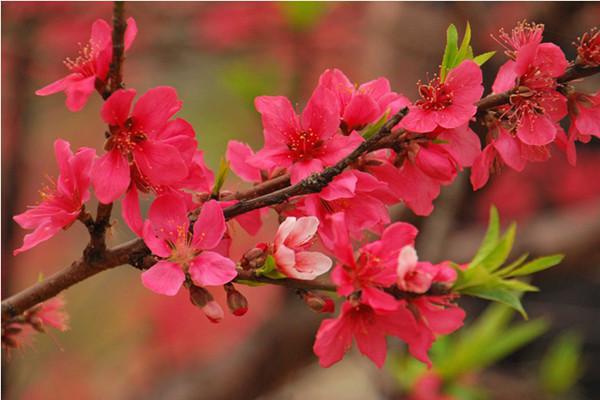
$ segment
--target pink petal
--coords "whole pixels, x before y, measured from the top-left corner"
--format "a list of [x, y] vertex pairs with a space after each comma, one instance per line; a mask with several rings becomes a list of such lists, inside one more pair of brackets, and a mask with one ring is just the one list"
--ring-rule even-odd
[[165, 239], [169, 235], [160, 235], [163, 237], [158, 237], [156, 233], [157, 232], [152, 225], [151, 221], [146, 220], [143, 226], [142, 230], [142, 234], [144, 242], [152, 252], [152, 254], [156, 255], [160, 257], [169, 257], [171, 254], [171, 249]]
[[101, 19], [97, 19], [92, 25], [90, 41], [93, 46], [100, 51], [104, 49], [112, 44], [112, 28], [105, 20]]
[[518, 171], [522, 171], [526, 164], [526, 160], [521, 155], [520, 146], [516, 138], [509, 133], [503, 130], [500, 130], [499, 134], [493, 145], [496, 150], [500, 155], [503, 161], [514, 170]]
[[178, 230], [182, 230], [187, 233], [189, 222], [187, 215], [187, 208], [184, 200], [179, 196], [172, 194], [166, 194], [156, 198], [150, 207], [148, 217], [156, 233], [160, 233], [160, 237], [175, 242], [178, 237]]
[[433, 209], [432, 201], [439, 195], [440, 189], [440, 183], [432, 179], [424, 173], [409, 160], [405, 160], [403, 165], [399, 172], [399, 176], [396, 182], [392, 187], [397, 194], [415, 214], [425, 216], [430, 214]]
[[285, 274], [295, 279], [306, 280], [312, 280], [329, 271], [332, 266], [332, 260], [323, 254], [318, 252], [300, 252], [296, 254], [296, 263], [293, 271], [283, 271], [292, 273], [287, 273]]
[[178, 264], [166, 261], [160, 261], [146, 271], [141, 274], [142, 282], [145, 287], [156, 293], [171, 296], [176, 295], [185, 280], [185, 275], [181, 268]]
[[136, 91], [133, 89], [119, 89], [110, 96], [104, 103], [101, 110], [101, 117], [107, 124], [117, 126], [124, 126], [126, 121], [128, 118], [132, 102], [136, 95]]
[[346, 106], [350, 101], [353, 93], [355, 89], [353, 85], [343, 72], [338, 69], [326, 69], [321, 75], [319, 79], [319, 85], [321, 85], [332, 91], [337, 97], [340, 110], [344, 110]]
[[[336, 319], [327, 319], [323, 320], [317, 332], [315, 342], [313, 348], [314, 353], [319, 357], [319, 364], [323, 367], [329, 367], [342, 359], [346, 351], [351, 347], [352, 341], [352, 326], [346, 321], [342, 315]], [[347, 307], [345, 303], [343, 307]]]
[[17, 255], [32, 248], [56, 235], [62, 228], [62, 226], [53, 224], [50, 220], [48, 222], [38, 226], [36, 228], [32, 233], [27, 234], [24, 238], [23, 245], [19, 248], [13, 251], [13, 255]]
[[370, 286], [362, 287], [362, 293], [361, 297], [362, 301], [370, 306], [375, 310], [383, 310], [390, 311], [396, 309], [398, 306], [398, 302], [395, 297], [379, 289]]
[[319, 194], [322, 199], [327, 201], [331, 201], [342, 198], [350, 198], [354, 197], [356, 188], [356, 184], [358, 179], [356, 175], [350, 172], [346, 172], [339, 175], [332, 180]]
[[137, 35], [138, 31], [137, 24], [134, 18], [133, 17], [129, 17], [126, 22], [127, 22], [127, 25], [124, 36], [124, 42], [125, 50], [128, 50], [131, 46]]
[[387, 345], [384, 332], [380, 331], [377, 326], [370, 326], [366, 323], [362, 323], [362, 329], [355, 329], [354, 334], [357, 345], [361, 353], [370, 358], [378, 368], [382, 368], [385, 362], [387, 351]]
[[276, 144], [286, 144], [287, 138], [299, 130], [298, 120], [292, 105], [288, 99], [282, 96], [260, 96], [255, 99], [255, 106], [257, 111], [261, 114], [264, 132], [265, 145]]
[[398, 257], [397, 274], [400, 281], [404, 282], [404, 276], [415, 268], [418, 261], [416, 250], [412, 246], [409, 245], [402, 247]]
[[365, 94], [355, 94], [345, 109], [343, 116], [343, 120], [346, 124], [348, 130], [360, 129], [373, 122], [380, 116], [381, 112], [379, 106], [372, 97]]
[[565, 72], [569, 64], [561, 48], [553, 43], [541, 43], [538, 47], [536, 57], [534, 63], [545, 73], [553, 77], [559, 77]]
[[349, 266], [354, 266], [354, 258], [353, 251], [348, 233], [348, 230], [345, 221], [344, 213], [340, 212], [331, 215], [327, 217], [329, 220], [333, 228], [333, 252], [338, 259]]
[[139, 236], [142, 236], [143, 227], [143, 223], [140, 209], [138, 195], [136, 187], [132, 185], [127, 192], [122, 202], [122, 216], [124, 220], [131, 230]]
[[174, 146], [160, 142], [151, 140], [146, 140], [137, 145], [134, 151], [134, 159], [141, 173], [154, 185], [167, 185], [176, 183], [186, 178], [188, 174], [188, 169], [180, 154]]
[[432, 178], [444, 182], [449, 182], [454, 178], [457, 172], [453, 163], [435, 144], [428, 147], [420, 147], [416, 157], [416, 164], [421, 170]]
[[514, 61], [508, 61], [499, 68], [499, 69], [492, 87], [492, 92], [498, 94], [512, 89], [515, 87], [518, 76], [515, 69], [516, 65]]
[[445, 110], [437, 111], [432, 112], [432, 115], [438, 125], [444, 128], [451, 129], [456, 128], [468, 123], [472, 117], [476, 114], [477, 108], [474, 104], [464, 104], [456, 102], [445, 108]]
[[230, 164], [231, 169], [240, 177], [249, 182], [261, 182], [261, 176], [260, 169], [253, 167], [246, 162], [248, 158], [254, 155], [253, 151], [247, 144], [234, 140], [230, 140], [227, 146], [226, 157]]
[[194, 232], [192, 242], [195, 248], [201, 249], [203, 250], [215, 248], [221, 240], [226, 230], [226, 225], [222, 209], [218, 202], [214, 200], [210, 200], [203, 205], [199, 216], [194, 225]]
[[57, 93], [63, 91], [70, 85], [75, 81], [80, 79], [81, 75], [73, 73], [50, 84], [36, 91], [35, 94], [39, 96], [45, 96]]
[[176, 90], [168, 86], [160, 86], [149, 90], [139, 98], [134, 107], [132, 113], [135, 128], [147, 134], [152, 135], [164, 128], [170, 118], [181, 109], [182, 103], [178, 98]]
[[317, 231], [319, 224], [319, 219], [313, 216], [308, 216], [306, 217], [301, 217], [295, 222], [285, 240], [285, 245], [292, 248], [297, 248], [305, 245], [313, 238]]
[[301, 116], [303, 130], [311, 130], [323, 140], [332, 137], [338, 130], [340, 121], [339, 118], [339, 106], [336, 98], [332, 91], [322, 86], [318, 86], [313, 93], [307, 104]]
[[291, 165], [289, 169], [290, 175], [290, 180], [292, 184], [296, 184], [314, 173], [321, 172], [323, 169], [323, 163], [318, 159], [307, 160], [298, 162]]
[[539, 146], [545, 145], [552, 142], [556, 136], [556, 127], [546, 116], [529, 113], [525, 113], [519, 122], [516, 133], [520, 140], [526, 144], [530, 145]]
[[472, 166], [470, 179], [473, 189], [473, 190], [477, 190], [484, 186], [487, 182], [489, 178], [489, 173], [491, 166], [496, 154], [495, 150], [492, 144], [488, 144], [484, 149], [478, 158], [474, 162]]
[[[484, 89], [482, 85], [482, 73], [480, 68], [473, 60], [464, 60], [461, 64], [451, 70], [448, 74], [445, 83], [453, 92], [453, 103], [459, 103], [465, 106], [471, 106], [481, 98]], [[453, 128], [457, 126], [445, 126], [449, 128]]]
[[95, 90], [95, 76], [91, 76], [80, 80], [73, 81], [65, 88], [66, 100], [65, 104], [69, 110], [73, 112], [80, 111], [86, 104], [90, 96]]
[[354, 130], [350, 135], [346, 136], [340, 134], [336, 134], [327, 141], [324, 146], [324, 153], [319, 157], [326, 165], [330, 165], [334, 164], [349, 154], [359, 146], [365, 139]]
[[232, 260], [212, 251], [204, 251], [199, 255], [190, 263], [189, 272], [192, 280], [196, 285], [203, 286], [213, 286], [222, 285], [229, 282], [235, 278], [237, 274], [235, 267], [235, 263]]
[[410, 105], [409, 108], [409, 113], [404, 117], [400, 123], [400, 126], [410, 131], [422, 133], [427, 132], [433, 131], [437, 125], [432, 112], [423, 110], [416, 106]]
[[470, 167], [476, 158], [481, 152], [481, 143], [479, 138], [466, 124], [460, 127], [442, 132], [438, 137], [440, 139], [449, 143], [441, 145], [454, 159], [461, 167]]
[[92, 182], [95, 189], [96, 196], [101, 203], [108, 204], [114, 201], [122, 195], [128, 188], [130, 181], [130, 171], [129, 164], [117, 149], [113, 149], [95, 161], [92, 173]]

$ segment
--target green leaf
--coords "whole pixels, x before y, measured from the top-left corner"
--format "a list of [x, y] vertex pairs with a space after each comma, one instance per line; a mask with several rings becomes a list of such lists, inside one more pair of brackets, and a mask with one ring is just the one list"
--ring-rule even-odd
[[536, 292], [540, 289], [527, 283], [519, 280], [513, 279], [509, 279], [511, 280], [502, 280], [500, 285], [510, 290], [513, 290], [519, 292]]
[[485, 53], [484, 53], [477, 56], [473, 58], [473, 60], [476, 64], [480, 66], [482, 65], [494, 56], [496, 52], [494, 51], [490, 51]]
[[225, 181], [229, 171], [229, 162], [222, 158], [221, 157], [220, 165], [212, 192], [212, 196], [218, 196], [221, 189]]
[[574, 386], [583, 373], [583, 368], [581, 362], [582, 345], [580, 336], [573, 332], [569, 332], [560, 336], [549, 348], [542, 361], [540, 371], [540, 382], [542, 387], [545, 391], [555, 395], [563, 395], [561, 398]]
[[275, 279], [282, 279], [287, 277], [279, 272], [276, 267], [276, 263], [274, 258], [271, 254], [265, 259], [265, 263], [259, 268], [254, 271], [257, 276], [264, 276], [268, 278]]
[[484, 259], [493, 251], [496, 246], [499, 237], [499, 233], [500, 229], [498, 212], [495, 206], [490, 207], [490, 216], [489, 221], [488, 228], [482, 243], [478, 251], [473, 259], [470, 263], [470, 267], [478, 264]]
[[519, 296], [512, 291], [502, 286], [499, 279], [496, 283], [491, 281], [485, 284], [471, 287], [461, 290], [461, 293], [464, 294], [501, 303], [506, 305], [516, 310], [522, 315], [524, 319], [528, 318], [526, 313], [521, 303]]
[[[470, 46], [471, 34], [471, 28], [469, 22], [467, 22], [465, 33], [462, 42], [452, 66], [450, 67], [452, 68], [458, 65], [464, 60], [468, 58]], [[472, 55], [472, 48], [471, 53]]]
[[516, 224], [513, 223], [502, 237], [493, 248], [481, 262], [481, 265], [489, 271], [493, 272], [499, 268], [506, 260], [512, 249], [516, 232]]
[[531, 261], [516, 269], [507, 275], [512, 277], [517, 276], [521, 276], [530, 275], [537, 272], [550, 268], [560, 263], [563, 259], [564, 255], [560, 254], [557, 254], [538, 258]]
[[517, 259], [510, 264], [497, 271], [497, 275], [502, 277], [506, 276], [513, 270], [521, 266], [523, 263], [527, 258], [529, 254], [527, 253], [526, 253], [522, 255]]
[[454, 267], [457, 273], [457, 278], [451, 290], [460, 292], [467, 288], [475, 286], [479, 286], [487, 283], [494, 278], [488, 271], [479, 265], [475, 266], [475, 267], [463, 270], [458, 267]]
[[446, 37], [446, 45], [443, 58], [442, 63], [440, 74], [440, 79], [443, 83], [448, 72], [451, 68], [455, 58], [458, 51], [458, 33], [456, 27], [451, 23], [447, 30]]
[[368, 139], [378, 132], [381, 128], [387, 121], [390, 113], [388, 109], [384, 114], [379, 120], [369, 125], [362, 130], [361, 134], [363, 138]]

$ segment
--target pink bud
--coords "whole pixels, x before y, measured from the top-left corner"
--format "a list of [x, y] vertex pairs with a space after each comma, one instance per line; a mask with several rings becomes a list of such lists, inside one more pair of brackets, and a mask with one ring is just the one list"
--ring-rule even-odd
[[189, 289], [190, 295], [190, 299], [193, 304], [201, 308], [204, 313], [208, 319], [212, 322], [217, 323], [223, 319], [224, 315], [223, 311], [219, 304], [215, 301], [212, 295], [204, 288], [192, 285]]
[[227, 303], [230, 310], [235, 316], [241, 316], [245, 314], [248, 309], [248, 302], [244, 295], [235, 289], [232, 284], [225, 285], [225, 289], [227, 293]]
[[327, 296], [317, 295], [311, 292], [307, 291], [300, 292], [300, 294], [306, 305], [314, 311], [318, 313], [330, 313], [335, 311], [335, 304], [332, 299]]
[[211, 322], [216, 323], [220, 322], [224, 317], [224, 313], [221, 307], [216, 301], [212, 300], [207, 303], [202, 309], [202, 310], [206, 316]]

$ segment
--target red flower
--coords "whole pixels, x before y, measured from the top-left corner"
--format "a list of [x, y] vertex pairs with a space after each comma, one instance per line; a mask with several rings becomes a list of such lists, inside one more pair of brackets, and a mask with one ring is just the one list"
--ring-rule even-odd
[[[68, 75], [36, 91], [36, 95], [45, 96], [64, 91], [66, 95], [66, 106], [71, 111], [80, 111], [85, 105], [89, 97], [96, 87], [105, 85], [112, 56], [112, 29], [106, 21], [99, 19], [93, 23], [90, 40], [80, 51], [75, 60], [68, 58], [64, 61], [65, 66], [72, 72]], [[128, 18], [124, 42], [126, 50], [130, 47], [137, 34], [137, 26], [134, 18]]]
[[475, 115], [477, 108], [475, 104], [481, 97], [483, 91], [481, 70], [477, 64], [470, 60], [465, 60], [458, 66], [450, 71], [445, 81], [441, 82], [439, 78], [434, 79], [426, 85], [419, 84], [419, 93], [422, 99], [409, 106], [409, 113], [401, 122], [401, 126], [408, 130], [415, 132], [432, 132], [436, 127], [449, 128], [456, 128], [465, 124]]
[[385, 78], [380, 78], [364, 83], [359, 86], [353, 85], [343, 72], [337, 69], [328, 70], [327, 70], [319, 77], [319, 85], [326, 87], [334, 93], [338, 99], [341, 123], [344, 131], [348, 133], [354, 130], [359, 130], [371, 123], [375, 122], [384, 115], [387, 110], [393, 115], [411, 102], [403, 96], [391, 91], [390, 82]]
[[25, 229], [33, 229], [33, 232], [25, 236], [23, 245], [14, 251], [14, 255], [21, 253], [52, 237], [62, 229], [67, 227], [75, 221], [80, 213], [83, 205], [90, 197], [89, 189], [92, 164], [95, 157], [95, 150], [88, 148], [81, 148], [73, 155], [68, 142], [59, 139], [54, 142], [55, 155], [60, 171], [57, 181], [52, 188], [47, 188], [41, 192], [42, 202], [23, 213], [13, 217], [18, 224]]
[[168, 87], [158, 87], [148, 91], [138, 99], [129, 117], [129, 111], [136, 93], [134, 89], [118, 90], [105, 102], [101, 112], [102, 118], [110, 127], [110, 135], [105, 146], [107, 153], [95, 162], [92, 178], [98, 199], [103, 203], [110, 203], [120, 197], [129, 187], [132, 180], [139, 189], [157, 191], [159, 186], [176, 184], [188, 176], [196, 146], [195, 135], [190, 125], [182, 119], [168, 120], [182, 107], [174, 88]]
[[314, 173], [319, 172], [325, 167], [333, 164], [351, 152], [363, 139], [355, 133], [348, 136], [339, 135], [339, 110], [337, 100], [334, 95], [329, 89], [319, 86], [314, 92], [301, 115], [297, 115], [288, 99], [280, 96], [263, 96], [256, 98], [255, 103], [257, 110], [262, 114], [265, 142], [265, 146], [247, 161], [253, 166], [261, 169], [269, 170], [277, 166], [289, 169], [292, 184], [296, 183]]

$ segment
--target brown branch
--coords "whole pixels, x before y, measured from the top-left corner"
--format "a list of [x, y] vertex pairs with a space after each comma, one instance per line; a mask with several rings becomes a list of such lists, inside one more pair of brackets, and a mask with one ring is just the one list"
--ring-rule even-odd
[[[135, 239], [113, 249], [101, 252], [99, 258], [79, 260], [66, 269], [35, 285], [7, 299], [2, 302], [2, 320], [19, 314], [31, 307], [54, 296], [63, 290], [101, 271], [125, 264], [129, 264], [139, 269], [149, 268], [155, 261], [142, 239]], [[345, 158], [318, 174], [313, 175], [294, 185], [289, 186], [287, 174], [257, 185], [245, 192], [237, 192], [234, 197], [242, 201], [224, 209], [226, 219], [260, 208], [285, 202], [290, 198], [295, 196], [319, 192], [334, 178], [363, 155], [378, 148], [379, 144], [393, 135], [392, 129], [406, 113], [408, 109], [403, 109], [393, 116], [384, 124], [376, 134], [364, 142]], [[251, 280], [290, 287], [329, 291], [334, 288], [330, 285], [319, 281], [303, 282], [288, 279], [275, 282], [266, 278], [259, 278], [250, 276]], [[564, 83], [600, 72], [600, 68], [584, 68], [572, 65], [558, 81]], [[478, 102], [478, 111], [485, 110], [508, 102], [511, 91], [501, 94], [489, 95]], [[397, 288], [386, 289], [399, 297], [407, 297], [407, 294], [398, 292]], [[446, 294], [445, 288], [435, 288], [431, 294]], [[397, 140], [403, 140], [400, 135]], [[245, 275], [241, 275], [242, 281]]]
[[[113, 9], [112, 53], [112, 58], [107, 80], [109, 87], [104, 89], [102, 96], [106, 101], [113, 93], [122, 87], [123, 83], [122, 70], [124, 59], [124, 38], [127, 25], [124, 13], [124, 1], [115, 1]], [[97, 208], [96, 219], [93, 224], [85, 224], [90, 234], [90, 242], [84, 251], [84, 259], [91, 264], [103, 258], [106, 250], [106, 233], [109, 227], [113, 204], [104, 204], [99, 202]]]

